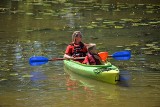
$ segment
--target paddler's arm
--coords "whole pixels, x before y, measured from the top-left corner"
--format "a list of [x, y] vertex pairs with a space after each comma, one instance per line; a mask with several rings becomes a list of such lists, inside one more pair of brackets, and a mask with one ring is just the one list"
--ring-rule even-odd
[[101, 65], [104, 65], [104, 63], [98, 55], [94, 55], [94, 57], [100, 61]]
[[74, 59], [74, 57], [70, 54], [72, 53], [72, 49], [71, 45], [68, 45], [65, 51], [64, 58], [69, 59]]
[[64, 54], [64, 58], [68, 59], [71, 60], [69, 59], [73, 60], [75, 58], [67, 54]]
[[74, 60], [85, 59], [85, 57], [73, 57], [69, 55], [65, 54], [64, 53], [64, 58], [65, 58], [69, 60]]

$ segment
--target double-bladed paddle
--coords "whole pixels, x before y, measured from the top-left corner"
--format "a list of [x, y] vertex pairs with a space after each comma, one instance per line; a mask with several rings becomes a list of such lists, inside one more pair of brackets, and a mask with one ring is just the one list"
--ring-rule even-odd
[[53, 61], [66, 60], [74, 60], [83, 59], [86, 57], [79, 57], [71, 59], [61, 58], [56, 58], [48, 59], [47, 57], [41, 56], [34, 56], [29, 59], [29, 64], [32, 66], [39, 66], [44, 64], [48, 62], [49, 61]]
[[[55, 61], [62, 60], [66, 60], [66, 58], [55, 58], [49, 59], [43, 56], [34, 56], [29, 59], [29, 64], [32, 66], [39, 66], [44, 64], [48, 62], [49, 61]], [[126, 50], [124, 51], [115, 52], [114, 54], [110, 55], [109, 56], [107, 52], [106, 55], [107, 53], [106, 58], [108, 57], [112, 57], [117, 60], [129, 60], [131, 57], [131, 52]], [[76, 57], [78, 58], [76, 58], [70, 60], [84, 59], [84, 57]]]

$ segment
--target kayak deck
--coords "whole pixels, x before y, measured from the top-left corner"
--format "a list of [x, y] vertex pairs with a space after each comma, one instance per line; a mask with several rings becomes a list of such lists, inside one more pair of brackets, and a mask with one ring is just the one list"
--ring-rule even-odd
[[90, 65], [82, 64], [78, 62], [70, 60], [64, 60], [64, 64], [66, 68], [67, 68], [71, 71], [84, 76], [98, 80], [109, 83], [114, 84], [116, 84], [118, 82], [119, 78], [119, 69], [115, 66], [113, 65], [109, 62], [108, 62], [104, 65]]

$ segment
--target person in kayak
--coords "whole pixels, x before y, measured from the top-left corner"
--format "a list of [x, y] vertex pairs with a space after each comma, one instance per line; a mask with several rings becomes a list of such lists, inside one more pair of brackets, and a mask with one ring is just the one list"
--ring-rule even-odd
[[96, 46], [96, 44], [89, 44], [87, 48], [88, 48], [88, 52], [87, 55], [82, 63], [84, 64], [93, 65], [104, 65], [104, 64], [100, 57], [97, 53]]
[[[87, 53], [87, 49], [86, 44], [85, 45], [82, 41], [82, 33], [79, 31], [75, 31], [74, 33], [73, 31], [72, 38], [72, 42], [67, 46], [64, 56], [64, 58], [68, 59], [72, 59], [82, 63], [84, 59], [84, 57], [85, 57]], [[75, 59], [78, 57], [83, 57], [80, 59]]]

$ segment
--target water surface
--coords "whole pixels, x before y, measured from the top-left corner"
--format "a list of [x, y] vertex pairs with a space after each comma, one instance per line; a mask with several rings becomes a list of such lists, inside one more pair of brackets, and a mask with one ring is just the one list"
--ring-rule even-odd
[[[0, 3], [0, 81], [0, 106], [5, 107], [53, 107], [51, 106], [60, 107], [78, 107], [82, 106], [87, 107], [107, 107], [105, 106], [114, 107], [156, 107], [160, 106], [159, 100], [160, 91], [159, 93], [160, 85], [160, 64], [159, 60], [160, 54], [160, 40], [159, 36], [160, 20], [160, 1], [140, 0], [121, 0], [117, 2], [116, 0], [71, 0], [67, 1], [63, 0], [41, 0], [37, 1], [27, 0], [1, 0]], [[132, 54], [132, 58], [128, 61], [117, 61], [112, 58], [107, 59], [121, 70], [121, 77], [126, 78], [117, 85], [113, 85], [97, 81], [74, 74], [63, 67], [63, 62], [61, 61], [49, 62], [41, 66], [33, 67], [28, 64], [28, 59], [33, 56], [44, 56], [48, 58], [61, 57], [63, 56], [65, 48], [71, 41], [72, 32], [79, 29], [83, 34], [83, 41], [87, 43], [96, 43], [99, 51], [108, 51], [110, 55], [118, 51], [127, 50], [131, 50]]]

